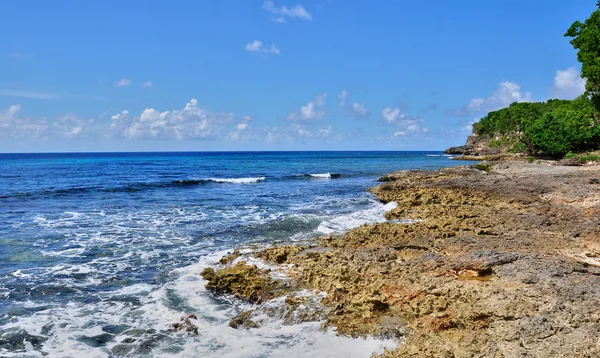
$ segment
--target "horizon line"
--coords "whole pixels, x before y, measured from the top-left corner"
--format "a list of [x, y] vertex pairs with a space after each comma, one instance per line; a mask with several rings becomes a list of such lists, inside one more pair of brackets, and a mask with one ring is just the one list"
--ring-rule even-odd
[[136, 154], [145, 153], [278, 153], [323, 152], [442, 152], [445, 150], [375, 150], [369, 149], [367, 150], [256, 150], [252, 151], [248, 150], [218, 150], [196, 151], [120, 151], [58, 151], [36, 152], [0, 152], [0, 155], [21, 154], [100, 154], [123, 153], [131, 154], [136, 153]]

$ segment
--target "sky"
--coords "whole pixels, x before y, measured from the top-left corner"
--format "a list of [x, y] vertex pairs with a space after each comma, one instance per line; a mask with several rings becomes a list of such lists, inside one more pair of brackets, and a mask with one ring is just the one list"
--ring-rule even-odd
[[412, 1], [300, 0], [140, 1], [19, 1], [0, 1], [0, 34], [0, 152], [337, 150], [440, 150], [464, 143], [473, 123], [490, 111], [508, 106], [511, 102], [544, 101], [550, 98], [572, 99], [582, 93], [586, 81], [580, 78], [576, 52], [563, 35], [573, 21], [586, 19], [596, 7], [597, 0]]

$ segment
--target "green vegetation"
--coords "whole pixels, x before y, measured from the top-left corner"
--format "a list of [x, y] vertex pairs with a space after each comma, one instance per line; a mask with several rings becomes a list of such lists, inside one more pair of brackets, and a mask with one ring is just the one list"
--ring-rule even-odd
[[528, 152], [533, 155], [543, 155], [559, 158], [568, 153], [584, 152], [600, 148], [600, 0], [596, 9], [584, 23], [577, 21], [572, 24], [564, 36], [572, 38], [571, 43], [578, 51], [577, 56], [582, 65], [581, 76], [587, 79], [585, 94], [573, 101], [552, 99], [546, 102], [528, 103], [512, 103], [509, 107], [488, 113], [485, 117], [473, 125], [473, 132], [479, 136], [491, 138], [487, 145], [491, 148], [508, 148], [509, 152], [518, 153]]
[[491, 112], [479, 121], [473, 125], [474, 132], [481, 135], [490, 137], [496, 135], [502, 135], [517, 132], [521, 132], [525, 126], [534, 121], [546, 113], [563, 105], [568, 105], [570, 101], [564, 100], [550, 100], [547, 102], [538, 102], [512, 103], [509, 107], [496, 111]]
[[509, 149], [509, 153], [520, 153], [527, 152], [528, 148], [526, 144], [520, 141], [516, 143]]
[[528, 156], [527, 159], [529, 163], [533, 163], [535, 159], [533, 156]]
[[600, 111], [600, 0], [597, 4], [598, 9], [595, 10], [585, 22], [575, 21], [567, 31], [564, 36], [573, 38], [570, 42], [574, 48], [578, 50], [577, 55], [578, 60], [582, 65], [581, 76], [587, 79], [586, 84], [586, 95], [590, 97], [593, 104], [597, 111]]
[[600, 148], [600, 125], [597, 119], [597, 115], [591, 101], [584, 96], [572, 101], [564, 100], [550, 100], [546, 102], [530, 103], [513, 103], [507, 108], [491, 112], [473, 126], [475, 134], [492, 138], [488, 144], [490, 148], [499, 147], [508, 147], [512, 153], [529, 152], [533, 154], [542, 154], [560, 158], [569, 152], [578, 152]]
[[590, 101], [584, 97], [569, 102], [569, 104], [561, 106], [550, 112], [545, 113], [539, 118], [525, 126], [524, 133], [525, 137], [534, 150], [556, 157], [561, 157], [570, 152], [580, 152], [597, 148], [600, 144], [600, 127], [595, 118], [595, 111]]
[[573, 158], [579, 162], [579, 163], [596, 162], [600, 161], [600, 155], [590, 153], [578, 154], [571, 152], [570, 152], [565, 155], [564, 159], [569, 159]]
[[491, 167], [490, 165], [481, 163], [479, 163], [473, 166], [475, 167], [473, 168], [487, 172], [490, 172], [492, 168]]

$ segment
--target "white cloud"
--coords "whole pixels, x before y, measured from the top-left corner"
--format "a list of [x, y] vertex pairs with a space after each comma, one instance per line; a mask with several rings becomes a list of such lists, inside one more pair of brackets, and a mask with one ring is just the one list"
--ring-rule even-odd
[[428, 132], [428, 128], [420, 128], [424, 121], [423, 119], [415, 116], [411, 116], [403, 113], [401, 109], [397, 107], [395, 108], [387, 107], [382, 110], [381, 114], [385, 124], [394, 125], [397, 129], [393, 136], [398, 137], [405, 136], [410, 134], [415, 135], [419, 133], [424, 133]]
[[317, 96], [314, 101], [309, 102], [304, 106], [301, 107], [299, 113], [293, 112], [287, 115], [287, 120], [309, 120], [320, 119], [325, 116], [324, 106], [327, 93], [324, 93]]
[[586, 78], [581, 78], [579, 72], [575, 67], [570, 67], [564, 70], [557, 70], [556, 73], [551, 91], [554, 97], [565, 99], [572, 99], [579, 96], [585, 92]]
[[245, 45], [244, 50], [250, 52], [257, 53], [274, 54], [278, 55], [280, 54], [280, 50], [275, 46], [277, 45], [264, 45], [261, 41], [257, 40], [254, 40], [254, 41]]
[[192, 99], [183, 109], [163, 112], [150, 108], [143, 111], [140, 116], [131, 118], [128, 111], [124, 111], [111, 117], [112, 120], [111, 129], [112, 134], [121, 137], [132, 139], [172, 139], [179, 140], [213, 138], [219, 134], [224, 124], [229, 122], [233, 119], [233, 115], [229, 113], [211, 113], [199, 107], [197, 100]]
[[26, 117], [19, 116], [21, 105], [13, 105], [4, 111], [0, 111], [0, 138], [12, 139], [37, 140], [44, 140], [68, 138], [70, 139], [80, 137], [86, 134], [96, 125], [94, 119], [82, 119], [70, 113], [53, 120], [49, 120], [44, 117], [40, 118]]
[[240, 123], [236, 125], [234, 130], [232, 131], [227, 135], [228, 139], [235, 141], [252, 139], [256, 139], [254, 133], [248, 133], [249, 126], [248, 123]]
[[389, 123], [393, 123], [401, 114], [401, 112], [399, 108], [395, 108], [393, 109], [388, 107], [388, 108], [383, 109], [381, 113], [385, 121]]
[[154, 84], [150, 81], [146, 81], [141, 84], [141, 87], [146, 88], [151, 88], [153, 85]]
[[125, 78], [123, 78], [115, 82], [115, 87], [121, 87], [130, 86], [132, 83], [129, 79]]
[[519, 84], [507, 81], [502, 81], [494, 92], [486, 98], [473, 98], [466, 106], [450, 111], [452, 113], [462, 115], [475, 112], [487, 112], [497, 110], [506, 107], [515, 102], [532, 102], [532, 96], [530, 92], [523, 93]]
[[312, 20], [312, 15], [301, 5], [296, 5], [289, 8], [283, 5], [280, 7], [275, 6], [274, 2], [267, 0], [263, 3], [262, 8], [267, 11], [274, 14], [279, 16], [272, 20], [281, 23], [285, 22], [285, 17], [296, 18], [307, 20]]
[[332, 133], [332, 128], [331, 126], [327, 126], [323, 128], [318, 129], [317, 136], [320, 137], [329, 137]]
[[303, 126], [299, 124], [295, 123], [293, 124], [292, 125], [292, 130], [296, 133], [298, 137], [302, 138], [303, 137], [311, 137], [312, 135], [313, 134], [309, 131]]

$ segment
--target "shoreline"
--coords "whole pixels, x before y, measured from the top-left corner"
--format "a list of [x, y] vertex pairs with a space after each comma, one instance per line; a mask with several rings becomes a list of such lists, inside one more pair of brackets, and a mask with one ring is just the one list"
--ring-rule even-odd
[[[398, 206], [384, 214], [388, 222], [362, 225], [341, 235], [317, 238], [309, 245], [287, 245], [256, 249], [251, 254], [266, 264], [280, 267], [288, 279], [273, 275], [273, 270], [247, 262], [248, 257], [236, 251], [221, 260], [220, 266], [202, 271], [209, 290], [231, 294], [255, 304], [255, 308], [234, 318], [230, 326], [239, 329], [254, 329], [258, 313], [280, 317], [289, 324], [310, 321], [324, 321], [323, 327], [334, 327], [339, 334], [353, 337], [368, 336], [397, 340], [398, 348], [382, 353], [384, 357], [427, 356], [482, 356], [497, 357], [522, 355], [591, 357], [600, 350], [600, 257], [600, 167], [570, 167], [511, 161], [492, 164], [490, 173], [465, 166], [434, 170], [401, 171], [382, 177], [383, 183], [369, 190], [382, 202], [397, 202]], [[319, 303], [296, 294], [306, 290], [324, 293]], [[285, 296], [282, 307], [264, 311], [265, 302]], [[396, 222], [408, 219], [413, 222]]]

